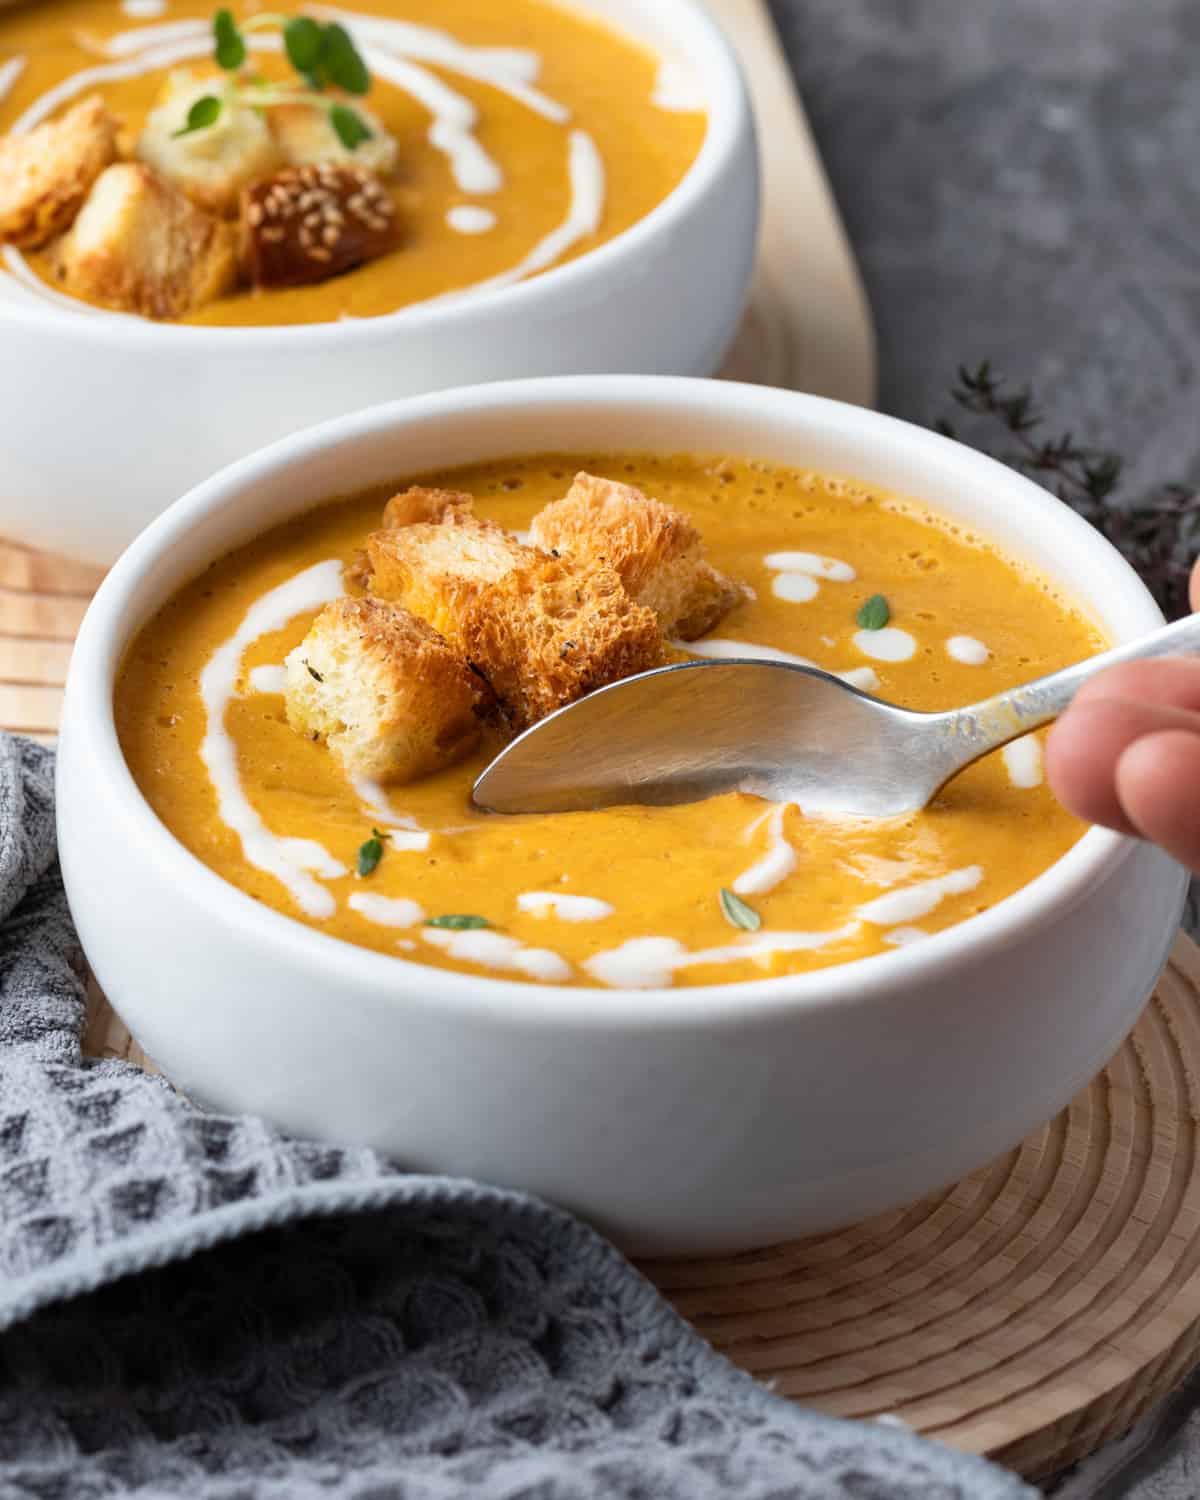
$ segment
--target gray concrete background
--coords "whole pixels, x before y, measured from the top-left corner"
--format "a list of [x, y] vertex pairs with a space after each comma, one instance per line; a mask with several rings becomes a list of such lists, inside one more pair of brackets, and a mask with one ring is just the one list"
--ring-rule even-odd
[[1200, 345], [1200, 0], [772, 0], [773, 9], [867, 285], [879, 336], [883, 409], [926, 423], [950, 408], [947, 393], [957, 364], [989, 358], [1011, 378], [1031, 382], [1056, 426], [1125, 454], [1132, 489], [1165, 480], [1200, 481], [1200, 427], [1196, 410], [1197, 350]]

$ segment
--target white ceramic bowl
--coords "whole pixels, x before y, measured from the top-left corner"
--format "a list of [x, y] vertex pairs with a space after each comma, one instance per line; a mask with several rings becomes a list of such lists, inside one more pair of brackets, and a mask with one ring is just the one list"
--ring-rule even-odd
[[589, 377], [476, 387], [410, 400], [326, 424], [231, 466], [176, 504], [138, 539], [106, 579], [84, 623], [70, 671], [58, 775], [60, 857], [72, 910], [98, 979], [140, 1043], [187, 1092], [222, 1109], [259, 1112], [293, 1131], [377, 1146], [410, 1166], [529, 1189], [576, 1210], [632, 1248], [668, 1252], [733, 1251], [867, 1217], [944, 1185], [1001, 1153], [1051, 1116], [1107, 1061], [1135, 1021], [1178, 927], [1185, 880], [1181, 870], [1153, 849], [1095, 830], [1035, 882], [983, 914], [911, 948], [808, 975], [715, 987], [635, 992], [542, 987], [431, 969], [346, 945], [268, 910], [220, 879], [175, 841], [145, 804], [122, 759], [111, 714], [114, 675], [133, 634], [175, 590], [217, 556], [327, 497], [446, 463], [550, 449], [735, 452], [844, 474], [919, 497], [1056, 577], [1120, 640], [1162, 623], [1150, 596], [1116, 551], [1058, 501], [1000, 464], [929, 432], [865, 410], [782, 391], [679, 379]]
[[709, 103], [710, 124], [703, 150], [677, 189], [644, 219], [594, 252], [514, 287], [362, 321], [278, 328], [200, 328], [58, 309], [0, 275], [0, 410], [6, 412], [0, 490], [0, 535], [87, 561], [107, 564], [166, 505], [221, 465], [310, 424], [378, 402], [472, 381], [593, 371], [710, 374], [734, 335], [743, 306], [757, 239], [758, 162], [752, 118], [739, 69], [729, 45], [698, 0], [579, 0], [580, 8], [607, 18], [690, 70]]

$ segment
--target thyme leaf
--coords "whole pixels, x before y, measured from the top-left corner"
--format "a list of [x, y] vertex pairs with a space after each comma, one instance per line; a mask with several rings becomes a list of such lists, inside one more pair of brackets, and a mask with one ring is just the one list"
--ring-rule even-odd
[[875, 594], [865, 601], [857, 613], [856, 620], [859, 627], [869, 631], [878, 631], [887, 626], [891, 618], [890, 605], [883, 594]]
[[723, 915], [732, 926], [751, 932], [756, 932], [761, 928], [762, 920], [760, 914], [751, 907], [730, 889], [722, 887], [719, 894], [719, 901]]
[[373, 827], [371, 837], [360, 846], [357, 857], [357, 873], [360, 878], [364, 878], [372, 874], [380, 863], [384, 853], [384, 842], [391, 836]]
[[466, 914], [448, 914], [429, 919], [425, 925], [436, 928], [455, 930], [474, 930], [488, 928], [492, 925], [489, 920], [481, 916]]

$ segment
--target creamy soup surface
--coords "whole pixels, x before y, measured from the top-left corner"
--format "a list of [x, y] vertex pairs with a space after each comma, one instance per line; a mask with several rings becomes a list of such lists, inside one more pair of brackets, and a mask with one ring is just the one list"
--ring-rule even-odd
[[[256, 899], [327, 933], [386, 954], [485, 975], [628, 987], [727, 983], [821, 968], [911, 944], [997, 904], [1055, 862], [1084, 832], [1045, 787], [1036, 735], [978, 763], [920, 814], [892, 820], [818, 819], [738, 793], [688, 806], [513, 817], [477, 813], [469, 803], [472, 782], [501, 741], [489, 740], [473, 758], [428, 779], [392, 789], [350, 784], [327, 749], [292, 731], [285, 718], [280, 663], [303, 638], [324, 598], [359, 590], [343, 579], [392, 488], [327, 505], [225, 557], [176, 595], [135, 640], [119, 680], [116, 703], [120, 739], [136, 781], [163, 822], [199, 859]], [[473, 493], [479, 513], [518, 531], [581, 470], [634, 484], [690, 515], [703, 532], [711, 561], [753, 593], [689, 652], [708, 656], [767, 650], [801, 656], [899, 704], [928, 711], [961, 705], [1083, 658], [1106, 645], [1098, 628], [1048, 584], [914, 502], [831, 478], [743, 460], [570, 454], [451, 469], [419, 481]], [[247, 859], [247, 849], [276, 858], [271, 839], [307, 840], [287, 885]], [[200, 745], [210, 735], [227, 736], [232, 770], [222, 811]], [[391, 833], [375, 871], [360, 879], [355, 855], [374, 827]], [[762, 921], [757, 932], [741, 930], [722, 908], [721, 890], [735, 893]], [[857, 613], [877, 593], [887, 599], [891, 622], [882, 630], [861, 630]], [[457, 931], [428, 927], [428, 919], [450, 915], [483, 917], [488, 929]], [[249, 841], [229, 824], [231, 786], [255, 824]], [[211, 722], [200, 689], [205, 669], [217, 722]], [[212, 695], [223, 670], [230, 690], [227, 703]]]
[[[221, 325], [299, 324], [384, 314], [411, 304], [485, 285], [506, 285], [576, 258], [620, 234], [653, 210], [680, 182], [702, 146], [708, 121], [695, 80], [579, 7], [539, 0], [357, 0], [353, 9], [325, 5], [289, 7], [342, 22], [355, 38], [372, 73], [365, 104], [399, 143], [399, 167], [387, 180], [401, 232], [399, 249], [319, 285], [236, 291], [189, 314], [182, 321]], [[212, 61], [211, 19], [216, 5], [205, 0], [53, 0], [0, 11], [0, 134], [38, 124], [87, 94], [99, 93], [122, 123], [122, 152], [129, 155], [173, 68], [219, 79]], [[3, 251], [4, 270], [37, 288], [57, 287], [50, 248], [23, 255], [11, 247]], [[278, 53], [253, 52], [254, 71], [279, 82], [291, 76]], [[260, 8], [235, 8], [243, 22]]]

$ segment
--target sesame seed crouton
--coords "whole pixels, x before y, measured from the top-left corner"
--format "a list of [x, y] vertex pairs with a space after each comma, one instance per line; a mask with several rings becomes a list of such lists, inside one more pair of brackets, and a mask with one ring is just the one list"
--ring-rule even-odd
[[[184, 69], [170, 73], [159, 103], [148, 115], [134, 153], [204, 210], [226, 218], [237, 215], [241, 190], [254, 180], [269, 174], [282, 166], [282, 153], [261, 113], [248, 105], [222, 95], [221, 81], [213, 78], [197, 78]], [[212, 125], [180, 135], [193, 105], [203, 97], [221, 95], [221, 111]]]
[[43, 124], [24, 135], [11, 135], [0, 139], [0, 239], [26, 249], [39, 248], [68, 229], [97, 177], [116, 159], [118, 123], [97, 94], [85, 97], [61, 117]]
[[654, 612], [631, 601], [615, 571], [605, 568], [584, 569], [521, 544], [493, 523], [467, 520], [451, 525], [418, 524], [373, 534], [368, 543], [374, 574], [372, 589], [429, 620], [461, 649], [492, 686], [509, 727], [519, 731], [596, 688], [663, 663], [664, 645]]
[[381, 523], [386, 530], [425, 522], [455, 524], [473, 515], [474, 497], [467, 493], [415, 486], [396, 494], [386, 503]]
[[358, 167], [327, 165], [284, 168], [269, 176], [260, 177], [242, 190], [239, 220], [239, 258], [243, 274], [253, 285], [266, 287], [299, 286], [326, 280], [395, 249], [400, 241], [401, 229], [392, 199], [377, 178]]
[[480, 710], [487, 690], [462, 656], [429, 626], [406, 611], [374, 599], [344, 597], [322, 609], [304, 640], [286, 659], [285, 703], [289, 722], [297, 731], [323, 739], [351, 777], [367, 777], [396, 783], [410, 781], [456, 762], [474, 748], [480, 736]]
[[121, 163], [108, 167], [99, 177], [70, 231], [54, 248], [54, 269], [67, 290], [94, 303], [154, 318], [178, 318], [229, 291], [237, 278], [233, 228], [199, 209], [146, 166], [139, 163]]
[[631, 486], [580, 472], [565, 498], [546, 506], [532, 522], [531, 539], [536, 546], [568, 555], [581, 563], [614, 568], [632, 599], [656, 611], [665, 635], [690, 641], [706, 633], [745, 596], [741, 587], [723, 576], [705, 559], [702, 536], [687, 516]]
[[380, 119], [356, 99], [351, 107], [371, 134], [352, 149], [341, 142], [327, 112], [304, 102], [289, 102], [272, 107], [266, 114], [269, 126], [286, 163], [295, 166], [328, 164], [359, 167], [380, 176], [387, 176], [396, 170], [399, 154], [398, 142], [386, 129]]

